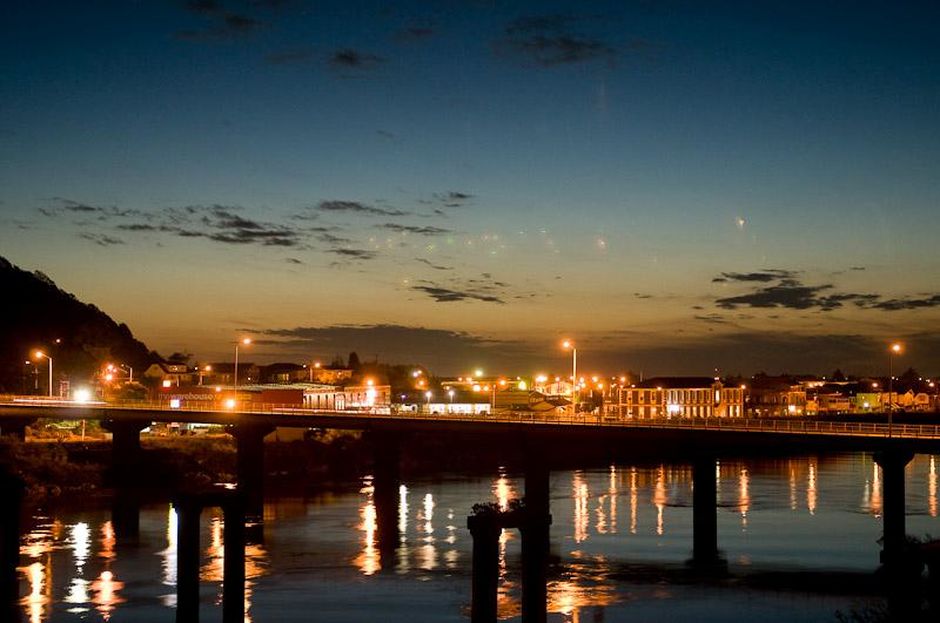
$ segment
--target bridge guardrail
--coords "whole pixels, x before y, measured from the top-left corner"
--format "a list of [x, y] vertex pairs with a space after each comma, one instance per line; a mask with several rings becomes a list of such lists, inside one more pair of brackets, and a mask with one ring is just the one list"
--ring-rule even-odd
[[397, 412], [388, 407], [351, 409], [342, 411], [302, 408], [295, 404], [253, 403], [246, 409], [214, 408], [210, 406], [184, 404], [172, 409], [165, 402], [143, 401], [127, 401], [87, 404], [36, 397], [0, 395], [0, 405], [41, 407], [51, 409], [88, 407], [98, 409], [157, 411], [163, 413], [205, 413], [222, 414], [312, 416], [337, 416], [400, 420], [430, 420], [542, 425], [563, 425], [614, 428], [687, 429], [765, 433], [865, 437], [896, 437], [906, 439], [940, 439], [940, 425], [920, 424], [895, 424], [864, 422], [838, 422], [794, 419], [701, 418], [611, 419], [604, 414], [582, 413], [531, 412], [500, 410], [485, 414], [433, 413], [422, 411]]

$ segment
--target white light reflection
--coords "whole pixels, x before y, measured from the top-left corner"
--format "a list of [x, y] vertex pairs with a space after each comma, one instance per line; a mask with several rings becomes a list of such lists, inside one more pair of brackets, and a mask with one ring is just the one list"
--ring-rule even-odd
[[657, 510], [657, 517], [656, 534], [660, 536], [664, 535], [664, 509], [668, 501], [665, 484], [665, 471], [663, 466], [660, 466], [657, 472], [654, 491], [653, 502]]
[[427, 493], [424, 497], [422, 511], [424, 539], [423, 540], [425, 544], [421, 547], [419, 567], [424, 570], [432, 570], [436, 568], [438, 564], [437, 559], [437, 552], [434, 544], [435, 540], [433, 534], [434, 530], [433, 525], [434, 501], [431, 493]]
[[409, 552], [407, 536], [409, 510], [408, 501], [408, 489], [403, 483], [399, 488], [398, 527], [400, 538], [397, 554], [398, 559], [396, 569], [398, 573], [406, 573], [410, 570], [409, 557]]
[[89, 589], [89, 581], [83, 578], [85, 564], [90, 552], [90, 543], [91, 531], [87, 523], [79, 522], [69, 528], [68, 546], [72, 551], [76, 569], [76, 575], [69, 584], [69, 590], [64, 601], [75, 606], [67, 610], [71, 613], [85, 613], [88, 609], [81, 606], [90, 602]]
[[792, 464], [792, 461], [788, 461], [789, 471], [789, 495], [790, 507], [792, 511], [796, 511], [798, 506], [797, 497], [797, 487], [796, 470]]
[[573, 480], [574, 510], [574, 539], [577, 544], [587, 540], [589, 528], [589, 512], [588, 508], [589, 496], [589, 491], [587, 483], [585, 481], [583, 472], [579, 470], [574, 472]]
[[[168, 546], [157, 554], [161, 557], [162, 585], [175, 587], [177, 583], [177, 552], [178, 518], [176, 510], [172, 505], [168, 505], [166, 540]], [[161, 602], [168, 607], [176, 607], [176, 590], [161, 596]]]
[[33, 563], [26, 568], [26, 572], [30, 587], [30, 593], [20, 602], [25, 606], [29, 619], [30, 623], [40, 623], [44, 620], [45, 608], [50, 602], [49, 596], [46, 595], [45, 590], [47, 584], [45, 576], [46, 574], [46, 565], [38, 561]]
[[376, 547], [377, 513], [374, 497], [374, 488], [372, 476], [365, 476], [360, 493], [366, 495], [359, 510], [360, 522], [358, 529], [363, 533], [362, 542], [362, 550], [354, 561], [354, 565], [366, 576], [372, 575], [381, 569], [379, 553]]

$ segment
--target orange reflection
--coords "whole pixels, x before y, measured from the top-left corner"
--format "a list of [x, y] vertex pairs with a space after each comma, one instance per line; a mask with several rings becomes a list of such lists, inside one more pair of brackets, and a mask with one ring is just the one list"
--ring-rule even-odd
[[611, 570], [605, 559], [599, 556], [591, 559], [582, 559], [577, 554], [568, 565], [564, 577], [547, 583], [547, 612], [563, 614], [565, 622], [578, 623], [581, 619], [582, 611], [587, 608], [601, 608], [612, 605], [617, 602], [616, 590], [609, 579]]
[[807, 507], [811, 515], [815, 514], [817, 503], [817, 475], [815, 462], [811, 460], [809, 463], [808, 471], [806, 495], [807, 501]]
[[637, 529], [638, 494], [638, 477], [636, 467], [631, 467], [630, 488], [630, 534], [637, 534]]
[[116, 540], [115, 533], [112, 522], [110, 520], [103, 523], [100, 530], [101, 535], [101, 539], [100, 543], [101, 547], [98, 556], [108, 562], [112, 561], [116, 556], [115, 552]]
[[881, 479], [881, 467], [874, 462], [872, 465], [872, 474], [871, 497], [869, 507], [869, 511], [875, 515], [880, 516], [883, 510], [882, 488]]
[[[24, 607], [30, 623], [39, 623], [44, 620], [47, 608], [52, 602], [52, 552], [54, 548], [55, 535], [61, 533], [61, 525], [57, 522], [50, 525], [40, 525], [25, 535], [23, 544], [20, 549], [20, 553], [36, 561], [26, 567], [20, 569], [25, 575], [31, 591], [20, 602]], [[41, 558], [45, 561], [35, 560]]]
[[610, 468], [608, 492], [609, 500], [609, 531], [615, 535], [617, 531], [617, 501], [619, 493], [618, 486], [618, 477], [616, 467], [611, 464]]
[[742, 518], [742, 528], [746, 529], [747, 525], [747, 514], [750, 508], [749, 485], [749, 474], [746, 467], [742, 467], [739, 475], [738, 508]]
[[796, 469], [792, 466], [792, 461], [788, 461], [789, 469], [789, 494], [790, 508], [795, 511], [797, 508], [797, 488]]
[[931, 456], [929, 462], [928, 485], [928, 512], [931, 517], [937, 517], [938, 513], [938, 496], [937, 492], [938, 488], [938, 480], [936, 464], [934, 456]]
[[123, 583], [115, 580], [111, 571], [106, 570], [101, 572], [100, 576], [92, 583], [91, 590], [95, 595], [91, 602], [95, 604], [97, 611], [101, 614], [104, 621], [110, 620], [112, 612], [117, 604], [123, 603], [125, 601], [116, 593], [124, 587]]
[[[199, 572], [201, 581], [224, 582], [224, 561], [225, 555], [223, 518], [219, 509], [211, 509], [213, 514], [210, 525], [210, 544], [205, 553], [208, 561]], [[251, 623], [252, 619], [250, 612], [254, 587], [257, 583], [257, 579], [268, 574], [268, 556], [264, 547], [258, 544], [246, 543], [244, 554], [245, 562], [245, 623]], [[221, 603], [221, 589], [216, 600], [217, 604]]]

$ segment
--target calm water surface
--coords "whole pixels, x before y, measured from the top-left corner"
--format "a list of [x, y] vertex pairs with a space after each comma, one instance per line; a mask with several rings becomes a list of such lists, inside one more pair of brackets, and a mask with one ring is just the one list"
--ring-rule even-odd
[[[503, 505], [523, 494], [522, 477], [503, 473], [487, 477], [455, 477], [407, 481], [400, 487], [397, 517], [402, 542], [389, 561], [380, 556], [371, 476], [315, 497], [277, 499], [266, 505], [263, 532], [247, 550], [248, 603], [246, 622], [468, 621], [472, 544], [465, 519], [473, 503], [496, 500]], [[548, 587], [550, 620], [575, 622], [648, 621], [836, 621], [835, 613], [865, 604], [864, 595], [820, 595], [779, 588], [756, 590], [729, 583], [707, 585], [676, 581], [668, 570], [680, 569], [691, 553], [691, 469], [677, 465], [645, 466], [616, 465], [603, 470], [553, 472], [551, 489], [553, 570]], [[880, 470], [866, 454], [831, 457], [721, 463], [716, 475], [719, 481], [719, 543], [733, 572], [825, 570], [871, 572], [878, 564], [882, 500]], [[166, 504], [142, 508], [139, 541], [123, 544], [115, 535], [108, 508], [59, 509], [51, 516], [36, 516], [21, 550], [22, 621], [90, 621], [169, 622], [174, 620], [176, 565], [174, 511]], [[937, 457], [918, 455], [907, 469], [908, 534], [939, 536]], [[202, 621], [221, 621], [222, 523], [219, 512], [209, 508], [203, 515], [202, 554]], [[520, 618], [520, 569], [518, 532], [505, 531], [501, 539], [500, 616], [505, 619]]]

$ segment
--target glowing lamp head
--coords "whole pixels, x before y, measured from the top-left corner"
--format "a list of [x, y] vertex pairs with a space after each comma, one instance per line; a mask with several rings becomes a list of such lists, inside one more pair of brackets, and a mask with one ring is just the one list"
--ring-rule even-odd
[[85, 388], [79, 388], [74, 391], [73, 396], [74, 401], [80, 403], [88, 403], [91, 399], [91, 393], [89, 389]]
[[425, 391], [425, 397], [429, 400], [432, 396], [433, 395], [431, 391], [427, 391], [426, 393]]
[[478, 378], [482, 377], [483, 375], [483, 370], [481, 369], [476, 369], [474, 373], [474, 376]]
[[574, 345], [573, 341], [566, 339], [562, 341], [562, 348], [566, 350], [573, 349]]
[[890, 347], [891, 352], [895, 354], [899, 354], [902, 350], [902, 345], [899, 343], [893, 343]]
[[44, 357], [45, 357], [45, 353], [41, 350], [37, 350], [36, 352], [35, 350], [34, 356], [36, 359], [40, 359]]
[[234, 409], [236, 405], [236, 402], [234, 398], [228, 398], [230, 399], [226, 399], [224, 404], [227, 409]]
[[241, 344], [244, 345], [250, 345], [252, 342], [251, 338], [246, 337], [241, 340]]

